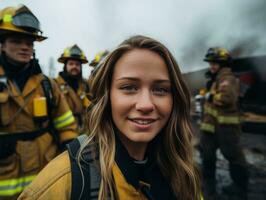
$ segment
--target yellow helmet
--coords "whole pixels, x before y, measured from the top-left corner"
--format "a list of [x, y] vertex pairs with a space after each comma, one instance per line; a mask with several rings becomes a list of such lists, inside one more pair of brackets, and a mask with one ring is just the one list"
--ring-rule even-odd
[[89, 62], [88, 61], [83, 51], [75, 44], [73, 46], [69, 47], [67, 47], [58, 59], [58, 62], [64, 63], [69, 59], [73, 59], [78, 60], [82, 63], [84, 64]]
[[102, 51], [96, 54], [95, 58], [91, 61], [89, 65], [93, 67], [96, 67], [103, 59], [104, 58], [108, 55], [109, 51], [107, 50], [103, 50], [105, 51]]
[[228, 50], [224, 48], [214, 47], [216, 48], [209, 48], [205, 56], [204, 61], [211, 62], [215, 62], [219, 63], [230, 62], [232, 58], [231, 57], [231, 56]]
[[0, 11], [0, 38], [4, 36], [2, 35], [13, 33], [19, 33], [32, 36], [34, 37], [36, 41], [41, 41], [47, 38], [47, 37], [42, 36], [42, 32], [40, 29], [40, 23], [36, 16], [24, 5], [22, 5], [18, 7], [8, 7], [1, 10]]

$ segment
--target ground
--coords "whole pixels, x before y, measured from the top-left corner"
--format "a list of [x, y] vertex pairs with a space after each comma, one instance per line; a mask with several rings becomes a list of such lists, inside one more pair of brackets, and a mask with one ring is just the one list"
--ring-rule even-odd
[[[241, 136], [241, 144], [243, 148], [244, 153], [249, 166], [249, 171], [250, 175], [248, 196], [248, 200], [266, 200], [266, 134], [242, 133]], [[231, 181], [228, 170], [228, 163], [218, 149], [217, 153], [217, 157], [218, 157], [216, 165], [217, 165], [217, 170], [216, 177], [219, 196], [218, 200], [230, 200], [233, 199], [222, 194], [221, 189], [222, 187], [231, 183]], [[195, 140], [194, 142], [196, 148], [197, 146], [199, 133], [198, 126], [194, 124], [195, 134]], [[199, 152], [195, 147], [195, 158], [200, 166], [201, 160]]]

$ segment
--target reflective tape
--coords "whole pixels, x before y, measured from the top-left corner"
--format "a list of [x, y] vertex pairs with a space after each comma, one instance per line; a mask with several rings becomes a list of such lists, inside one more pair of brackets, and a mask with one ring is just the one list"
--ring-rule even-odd
[[3, 16], [3, 22], [12, 22], [13, 18], [12, 15], [7, 14]]
[[36, 176], [37, 175], [29, 175], [31, 176], [27, 176], [15, 179], [1, 180], [0, 181], [0, 196], [12, 196], [22, 192], [25, 188], [26, 187], [31, 183]]
[[69, 125], [75, 121], [75, 119], [71, 111], [70, 110], [64, 114], [60, 116], [55, 119], [54, 119], [53, 123], [54, 121], [55, 128], [57, 128], [58, 129]]
[[240, 124], [241, 122], [241, 120], [239, 116], [221, 116], [219, 115], [217, 110], [209, 106], [205, 105], [204, 108], [204, 113], [208, 114], [216, 118], [218, 123], [221, 124]]
[[221, 124], [240, 124], [240, 117], [236, 116], [218, 116], [217, 119], [218, 123]]
[[205, 105], [204, 108], [204, 113], [210, 114], [211, 115], [215, 117], [217, 117], [218, 113], [218, 111], [217, 110], [212, 108], [209, 106]]
[[211, 124], [206, 123], [202, 123], [200, 128], [201, 130], [213, 133], [215, 132], [215, 126]]

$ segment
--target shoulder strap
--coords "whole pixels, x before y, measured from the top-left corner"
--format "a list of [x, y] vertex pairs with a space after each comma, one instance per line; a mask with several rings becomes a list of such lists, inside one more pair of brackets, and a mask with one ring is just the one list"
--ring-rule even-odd
[[92, 155], [90, 151], [86, 151], [86, 154], [79, 163], [77, 158], [80, 150], [80, 148], [84, 143], [86, 141], [87, 137], [86, 135], [81, 135], [76, 139], [71, 142], [72, 143], [67, 144], [67, 148], [70, 156], [72, 180], [71, 193], [71, 200], [97, 200], [98, 198], [98, 193], [100, 185], [100, 181], [101, 177], [99, 171], [99, 170], [92, 162]]
[[52, 110], [54, 106], [54, 100], [53, 89], [50, 80], [47, 76], [43, 75], [44, 77], [44, 78], [41, 82], [42, 87], [47, 101], [47, 111], [49, 120], [49, 124], [50, 132], [52, 136], [55, 141], [59, 148], [61, 145], [59, 139], [59, 137], [57, 131], [54, 126], [52, 114]]

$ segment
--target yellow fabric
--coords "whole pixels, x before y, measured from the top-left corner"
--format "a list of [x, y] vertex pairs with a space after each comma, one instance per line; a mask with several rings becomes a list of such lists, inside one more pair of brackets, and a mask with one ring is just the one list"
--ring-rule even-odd
[[[33, 117], [33, 102], [36, 97], [44, 96], [41, 82], [45, 77], [41, 74], [34, 75], [29, 78], [22, 92], [21, 93], [11, 80], [7, 80], [7, 87], [0, 93], [4, 93], [8, 94], [8, 98], [0, 102], [1, 109], [0, 110], [0, 114], [1, 122], [5, 125], [0, 127], [0, 132], [8, 133], [29, 132], [38, 130], [42, 127], [44, 128], [48, 126], [47, 121], [40, 126]], [[16, 145], [16, 153], [4, 159], [0, 159], [0, 181], [15, 179], [16, 180], [22, 180], [21, 178], [36, 174], [50, 161], [58, 154], [58, 148], [53, 139], [50, 133], [44, 133], [44, 134], [31, 141], [18, 141]], [[53, 117], [60, 116], [69, 111], [69, 108], [65, 99], [61, 93], [55, 82], [51, 80], [54, 98], [56, 106], [52, 109]], [[58, 129], [58, 132], [61, 142], [77, 137], [75, 121], [67, 126]], [[0, 76], [5, 74], [3, 68], [0, 66]], [[7, 189], [6, 193], [11, 193]]]
[[33, 180], [36, 176], [37, 175], [32, 175], [28, 176], [22, 177], [16, 179], [2, 180], [0, 180], [0, 196], [12, 196], [18, 193], [21, 193]]
[[75, 121], [74, 117], [71, 111], [70, 110], [68, 111], [62, 115], [54, 119], [54, 122], [55, 128], [59, 129], [60, 128], [67, 126], [71, 124]]
[[240, 124], [240, 117], [236, 116], [218, 116], [217, 121], [218, 119], [218, 123], [223, 124]]
[[[71, 193], [71, 169], [69, 155], [67, 151], [57, 157], [44, 168], [30, 185], [30, 186], [25, 189], [18, 199], [19, 200], [48, 200], [52, 199], [69, 200]], [[119, 199], [134, 200], [148, 200], [141, 192], [136, 190], [132, 185], [128, 184], [119, 168], [116, 163], [112, 169], [113, 175], [117, 190]]]
[[81, 133], [84, 129], [85, 118], [86, 112], [87, 109], [90, 104], [90, 102], [88, 98], [87, 99], [88, 94], [86, 90], [88, 87], [88, 86], [85, 80], [80, 80], [79, 85], [77, 92], [74, 91], [60, 75], [56, 78], [56, 83], [57, 83], [61, 91], [64, 95], [70, 108], [72, 112], [75, 117], [76, 122], [78, 125], [78, 117], [75, 115], [81, 115], [83, 126], [78, 126], [78, 132]]
[[204, 112], [211, 115], [215, 117], [217, 117], [218, 113], [217, 110], [212, 108], [211, 106], [205, 105], [204, 108]]
[[[219, 124], [240, 124], [241, 122], [240, 117], [238, 116], [232, 116], [219, 114], [219, 113], [218, 109], [215, 109], [210, 106], [206, 105], [204, 107], [204, 113], [207, 114], [211, 115], [212, 116], [217, 120]], [[213, 129], [209, 127], [206, 127], [206, 125], [203, 126], [206, 128], [202, 128], [206, 130], [209, 129]]]
[[128, 183], [116, 163], [115, 163], [112, 169], [114, 179], [116, 186], [117, 191], [118, 199], [135, 200], [147, 200], [147, 198], [142, 194], [140, 190], [136, 190], [133, 186]]
[[48, 164], [38, 175], [35, 179], [23, 192], [19, 197], [18, 200], [58, 200], [56, 199], [65, 200], [69, 200], [71, 195], [71, 169], [69, 156], [67, 151], [65, 151]]
[[200, 127], [201, 130], [213, 133], [215, 132], [215, 126], [211, 124], [203, 123], [202, 123]]

